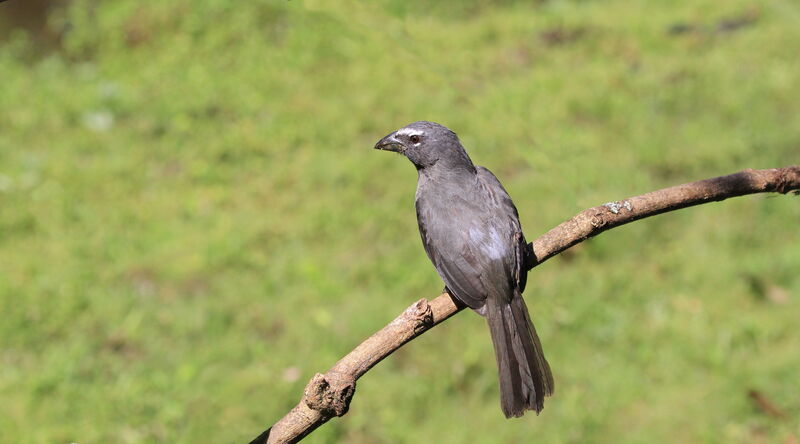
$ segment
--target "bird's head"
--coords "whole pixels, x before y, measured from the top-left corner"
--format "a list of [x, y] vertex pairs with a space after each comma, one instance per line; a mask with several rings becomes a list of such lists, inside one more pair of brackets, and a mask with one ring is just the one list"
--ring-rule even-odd
[[474, 166], [455, 133], [444, 126], [433, 122], [419, 121], [410, 124], [386, 136], [377, 142], [374, 148], [382, 150], [398, 152], [406, 157], [420, 170], [432, 167], [438, 164], [447, 168], [463, 167], [474, 170]]

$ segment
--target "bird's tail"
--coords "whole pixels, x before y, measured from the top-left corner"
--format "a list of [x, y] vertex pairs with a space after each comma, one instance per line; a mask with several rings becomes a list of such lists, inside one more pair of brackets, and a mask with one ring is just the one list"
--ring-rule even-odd
[[554, 390], [554, 382], [550, 368], [544, 356], [541, 344], [531, 320], [525, 303], [521, 295], [516, 291], [510, 302], [502, 301], [492, 297], [487, 298], [486, 316], [490, 329], [496, 357], [500, 382], [501, 406], [506, 418], [522, 416], [526, 410], [534, 410], [538, 413], [543, 409], [544, 397], [552, 394]]

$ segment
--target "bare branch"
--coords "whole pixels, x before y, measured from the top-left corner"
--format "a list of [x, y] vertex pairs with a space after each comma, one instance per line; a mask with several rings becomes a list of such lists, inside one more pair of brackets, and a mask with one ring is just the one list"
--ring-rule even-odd
[[785, 168], [758, 170], [749, 169], [734, 174], [670, 187], [620, 201], [612, 202], [588, 209], [552, 229], [531, 243], [535, 255], [531, 263], [531, 268], [564, 251], [572, 246], [609, 229], [641, 219], [666, 212], [743, 195], [767, 192], [786, 193], [800, 189], [800, 166], [791, 166]]
[[292, 443], [298, 441], [334, 416], [342, 416], [347, 412], [355, 387], [355, 381], [376, 364], [406, 343], [456, 313], [462, 307], [445, 293], [431, 301], [421, 299], [409, 307], [390, 323], [367, 339], [339, 361], [324, 375], [317, 373], [306, 386], [302, 400], [292, 411], [274, 425], [271, 429], [251, 443]]
[[[316, 374], [306, 386], [303, 398], [289, 413], [255, 439], [250, 444], [296, 443], [331, 418], [346, 414], [355, 391], [356, 380], [379, 362], [406, 343], [463, 309], [463, 305], [445, 293], [432, 300], [421, 299], [408, 308], [392, 322], [363, 342], [338, 362], [325, 374]], [[577, 244], [606, 230], [657, 214], [732, 197], [765, 192], [798, 193], [800, 189], [800, 166], [791, 166], [786, 168], [759, 170], [747, 170], [734, 174], [676, 186], [587, 209], [549, 231], [531, 243], [528, 262], [530, 269]]]

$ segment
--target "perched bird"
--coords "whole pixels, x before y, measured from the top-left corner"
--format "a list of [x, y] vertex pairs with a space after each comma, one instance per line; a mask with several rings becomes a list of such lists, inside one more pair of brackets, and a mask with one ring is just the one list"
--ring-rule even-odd
[[528, 268], [525, 263], [527, 244], [521, 229], [517, 210], [508, 194], [497, 179], [488, 169], [474, 165], [454, 132], [436, 122], [418, 121], [400, 129], [379, 140], [374, 148], [401, 153], [417, 167], [418, 177], [415, 203], [419, 229], [426, 252], [445, 284], [447, 292], [486, 318], [491, 334], [498, 368], [502, 410], [506, 417], [520, 417], [527, 410], [534, 410], [538, 413], [543, 409], [544, 397], [553, 394], [554, 381], [522, 295], [526, 282]]

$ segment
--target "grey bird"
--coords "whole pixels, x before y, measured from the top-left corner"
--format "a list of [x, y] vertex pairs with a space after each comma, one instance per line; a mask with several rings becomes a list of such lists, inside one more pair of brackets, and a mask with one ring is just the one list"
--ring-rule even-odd
[[474, 165], [454, 132], [439, 124], [426, 121], [418, 121], [401, 128], [378, 141], [374, 148], [400, 153], [409, 159], [418, 170], [418, 179], [415, 203], [419, 229], [426, 252], [445, 284], [449, 294], [487, 319], [491, 334], [498, 369], [502, 411], [507, 418], [522, 416], [526, 410], [542, 411], [545, 397], [554, 393], [554, 383], [551, 371], [522, 296], [527, 280], [527, 244], [521, 229], [517, 210], [511, 199], [496, 177], [486, 168]]

